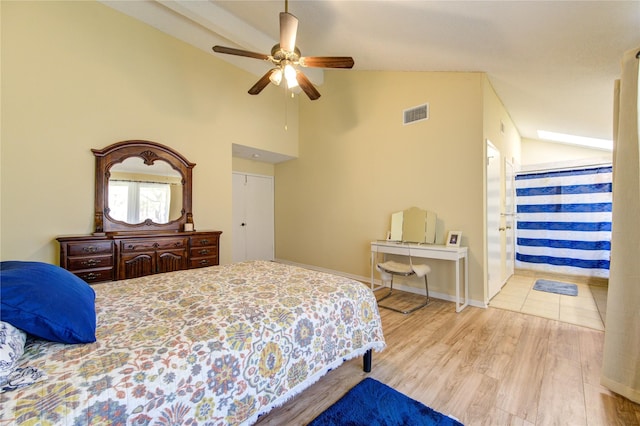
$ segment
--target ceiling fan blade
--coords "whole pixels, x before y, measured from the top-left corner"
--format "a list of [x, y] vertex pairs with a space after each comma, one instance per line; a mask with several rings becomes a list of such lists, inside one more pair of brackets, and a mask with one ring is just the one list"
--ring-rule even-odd
[[300, 71], [296, 69], [296, 79], [298, 84], [311, 100], [317, 100], [321, 95], [313, 85], [309, 79]]
[[256, 95], [260, 93], [270, 82], [270, 78], [273, 73], [278, 69], [274, 68], [270, 70], [264, 75], [249, 89], [248, 93], [252, 95]]
[[293, 15], [287, 12], [280, 12], [280, 48], [284, 50], [289, 52], [293, 52], [295, 48], [296, 39], [298, 24], [298, 19]]
[[331, 68], [352, 68], [354, 65], [354, 61], [352, 57], [339, 57], [304, 57], [300, 58], [299, 63], [301, 66], [308, 67]]
[[258, 59], [266, 60], [270, 59], [268, 55], [239, 49], [221, 46], [213, 46], [213, 51], [217, 53], [229, 54], [233, 55], [253, 58]]

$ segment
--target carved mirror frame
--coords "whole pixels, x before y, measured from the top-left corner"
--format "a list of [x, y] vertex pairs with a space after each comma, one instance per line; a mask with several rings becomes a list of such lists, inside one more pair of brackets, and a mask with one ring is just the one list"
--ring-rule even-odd
[[[91, 149], [96, 159], [95, 192], [95, 235], [136, 231], [183, 231], [186, 223], [193, 224], [192, 207], [192, 169], [196, 164], [190, 162], [179, 153], [172, 149], [159, 143], [143, 140], [127, 140], [110, 145], [103, 149]], [[162, 160], [170, 164], [172, 168], [181, 173], [183, 186], [182, 197], [182, 209], [180, 218], [162, 224], [156, 223], [149, 219], [139, 224], [132, 224], [112, 218], [109, 214], [109, 196], [108, 189], [111, 167], [131, 157], [141, 157], [146, 165], [152, 165], [155, 161]]]

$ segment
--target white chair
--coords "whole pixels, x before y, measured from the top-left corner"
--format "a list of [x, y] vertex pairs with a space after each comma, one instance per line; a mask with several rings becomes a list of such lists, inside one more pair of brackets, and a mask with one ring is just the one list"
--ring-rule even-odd
[[378, 303], [379, 307], [389, 309], [404, 314], [408, 314], [428, 305], [430, 300], [429, 296], [428, 281], [427, 275], [432, 269], [427, 265], [413, 265], [410, 258], [410, 264], [401, 263], [392, 260], [377, 264], [376, 268], [379, 272], [383, 283], [389, 281], [390, 281], [390, 288], [388, 293], [377, 301], [379, 302], [391, 296], [393, 289], [393, 278], [395, 275], [406, 276], [416, 275], [418, 277], [424, 277], [425, 285], [426, 297], [424, 302], [408, 310], [403, 310], [388, 306], [382, 305]]

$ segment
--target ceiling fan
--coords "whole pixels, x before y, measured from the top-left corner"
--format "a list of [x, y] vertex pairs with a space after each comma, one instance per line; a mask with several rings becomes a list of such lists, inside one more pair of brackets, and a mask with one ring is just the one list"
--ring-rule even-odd
[[271, 69], [256, 82], [254, 86], [249, 89], [248, 94], [257, 95], [271, 82], [278, 86], [284, 77], [289, 89], [299, 86], [312, 101], [318, 99], [321, 95], [302, 71], [296, 68], [296, 66], [322, 68], [351, 68], [355, 65], [352, 57], [341, 57], [337, 56], [325, 57], [302, 57], [299, 49], [295, 46], [298, 24], [298, 19], [288, 12], [288, 0], [285, 0], [285, 12], [280, 12], [280, 43], [273, 46], [270, 55], [217, 45], [212, 48], [214, 52], [265, 60], [270, 62], [276, 66]]

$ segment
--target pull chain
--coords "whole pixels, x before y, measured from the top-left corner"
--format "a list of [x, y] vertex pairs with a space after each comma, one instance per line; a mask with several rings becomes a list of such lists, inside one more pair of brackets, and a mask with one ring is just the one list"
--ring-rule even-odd
[[284, 104], [285, 122], [284, 127], [285, 131], [288, 131], [288, 105], [287, 107], [288, 101], [287, 97], [288, 98], [287, 94], [288, 90], [289, 89], [285, 88], [284, 93]]
[[[285, 119], [284, 130], [288, 132], [288, 107], [289, 97], [293, 100], [295, 96], [294, 92], [285, 87], [284, 94], [284, 107]], [[290, 97], [289, 95], [290, 92]]]

